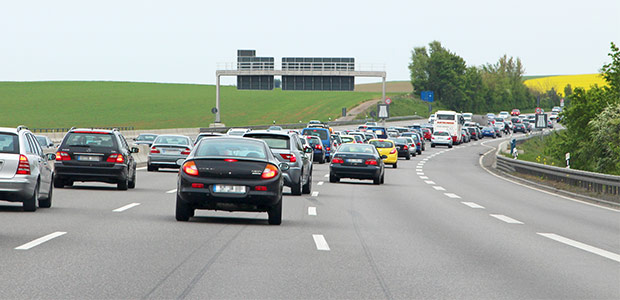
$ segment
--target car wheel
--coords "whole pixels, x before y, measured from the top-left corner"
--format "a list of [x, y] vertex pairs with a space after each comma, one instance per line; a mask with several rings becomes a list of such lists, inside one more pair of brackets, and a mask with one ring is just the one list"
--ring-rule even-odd
[[406, 160], [410, 160], [411, 159], [411, 155], [408, 153], [407, 152], [406, 159]]
[[375, 185], [379, 185], [381, 182], [381, 177], [379, 176], [377, 176], [373, 178], [373, 184]]
[[69, 181], [66, 182], [65, 185], [71, 187], [74, 185], [74, 181], [69, 180]]
[[394, 168], [397, 168], [397, 163], [395, 163], [391, 166]]
[[193, 211], [194, 209], [192, 208], [180, 198], [177, 193], [176, 202], [176, 207], [175, 216], [177, 221], [188, 221], [191, 215], [193, 215]]
[[282, 196], [280, 196], [278, 203], [273, 206], [269, 208], [268, 215], [268, 223], [271, 225], [280, 225], [282, 220]]
[[122, 179], [117, 183], [117, 189], [120, 190], [127, 190], [128, 188], [128, 178], [126, 177]]
[[434, 142], [433, 144], [432, 142], [431, 147], [434, 148], [435, 146]]
[[56, 188], [63, 188], [64, 186], [64, 185], [63, 181], [59, 178], [54, 178], [53, 182], [53, 186]]
[[297, 184], [293, 184], [295, 185], [291, 187], [291, 191], [292, 195], [294, 195], [298, 196], [302, 194], [302, 188], [303, 180], [302, 176], [300, 176]]
[[380, 183], [383, 184], [384, 184], [384, 174], [381, 175]]
[[312, 168], [309, 173], [307, 181], [305, 185], [303, 185], [302, 192], [304, 194], [309, 194], [311, 193], [312, 185]]
[[448, 148], [452, 148], [454, 146], [452, 144], [448, 144]]
[[414, 152], [410, 154], [414, 157], [416, 157], [417, 156], [417, 152], [415, 150]]
[[134, 175], [133, 175], [131, 180], [128, 183], [128, 188], [130, 189], [134, 189], [136, 185], [136, 172], [134, 169]]
[[326, 159], [325, 158], [323, 155], [319, 160], [319, 164], [324, 164]]
[[39, 183], [37, 183], [34, 189], [33, 195], [23, 201], [23, 210], [28, 212], [32, 212], [36, 211], [36, 206], [39, 196]]
[[331, 173], [330, 172], [329, 179], [330, 183], [336, 183], [340, 181], [340, 179], [335, 175]]
[[327, 157], [326, 160], [327, 162], [331, 162], [331, 157]]
[[416, 152], [418, 153], [416, 154], [420, 154], [421, 156], [422, 152], [421, 150]]
[[51, 207], [53, 192], [54, 184], [52, 183], [50, 183], [48, 194], [47, 196], [39, 199], [38, 204], [40, 208], [49, 208]]

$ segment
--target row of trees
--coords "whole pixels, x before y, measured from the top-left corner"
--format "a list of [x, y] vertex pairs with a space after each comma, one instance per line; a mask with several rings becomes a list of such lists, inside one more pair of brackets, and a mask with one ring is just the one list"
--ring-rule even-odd
[[602, 75], [609, 86], [600, 87], [595, 85], [588, 90], [577, 88], [568, 97], [570, 103], [563, 112], [563, 125], [567, 128], [553, 136], [546, 147], [545, 152], [562, 161], [566, 152], [571, 152], [571, 166], [578, 169], [610, 174], [620, 175], [620, 51], [615, 44], [611, 42], [611, 51], [609, 55], [613, 60], [602, 67]]
[[439, 41], [433, 41], [426, 47], [416, 47], [412, 52], [412, 59], [409, 66], [414, 93], [418, 94], [422, 91], [434, 91], [436, 100], [449, 109], [457, 111], [467, 111], [477, 113], [483, 113], [491, 111], [508, 110], [515, 108], [526, 109], [536, 107], [536, 98], [523, 83], [522, 77], [524, 73], [524, 68], [520, 59], [506, 56], [501, 57], [496, 64], [487, 64], [481, 67], [467, 66], [465, 60], [456, 54], [443, 47]]

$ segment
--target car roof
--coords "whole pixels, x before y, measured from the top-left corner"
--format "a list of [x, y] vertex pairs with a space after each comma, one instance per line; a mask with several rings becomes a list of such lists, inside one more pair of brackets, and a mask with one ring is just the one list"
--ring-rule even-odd
[[261, 130], [257, 130], [255, 131], [248, 132], [243, 136], [247, 135], [249, 136], [258, 134], [263, 135], [272, 135], [285, 136], [289, 137], [294, 134], [297, 134], [295, 133], [291, 133], [283, 131], [277, 131]]
[[112, 133], [116, 131], [116, 130], [105, 129], [93, 128], [73, 128], [68, 132], [79, 131], [88, 131], [99, 132], [103, 132]]
[[184, 135], [168, 134], [161, 134], [163, 135], [158, 135], [158, 137], [184, 137], [189, 139], [189, 137]]

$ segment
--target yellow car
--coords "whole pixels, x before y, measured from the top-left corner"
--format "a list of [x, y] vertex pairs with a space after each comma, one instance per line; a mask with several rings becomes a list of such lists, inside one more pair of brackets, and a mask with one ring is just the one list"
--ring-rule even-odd
[[385, 155], [388, 157], [383, 160], [384, 164], [391, 164], [393, 168], [397, 168], [398, 154], [397, 150], [393, 141], [384, 139], [372, 139], [367, 143], [374, 145], [378, 150], [380, 155]]

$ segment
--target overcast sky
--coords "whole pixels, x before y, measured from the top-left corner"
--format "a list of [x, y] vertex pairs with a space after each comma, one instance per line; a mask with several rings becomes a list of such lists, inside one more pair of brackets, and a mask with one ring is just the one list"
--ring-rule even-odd
[[89, 1], [85, 0], [21, 1], [2, 0], [0, 8], [0, 81], [79, 80], [102, 80], [191, 83], [214, 83], [217, 62], [235, 62], [237, 49], [255, 49], [258, 56], [272, 56], [279, 62], [281, 57], [355, 57], [357, 63], [384, 65], [389, 80], [409, 80], [408, 66], [413, 47], [426, 45], [433, 40], [438, 40], [447, 48], [464, 58], [469, 66], [495, 62], [503, 54], [522, 58], [528, 75], [571, 74], [596, 73], [608, 59], [611, 40], [620, 45], [620, 0], [561, 1], [531, 0], [509, 1], [450, 0], [400, 1], [260, 1], [230, 0], [218, 1]]

